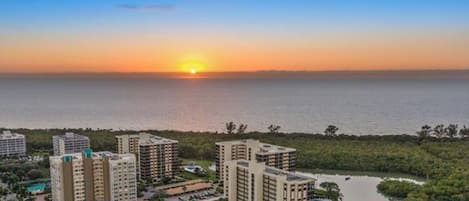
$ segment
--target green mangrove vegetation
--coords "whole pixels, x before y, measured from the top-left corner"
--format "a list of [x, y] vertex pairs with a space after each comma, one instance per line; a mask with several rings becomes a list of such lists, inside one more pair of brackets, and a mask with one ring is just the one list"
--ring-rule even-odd
[[415, 191], [419, 191], [421, 190], [421, 186], [412, 182], [407, 181], [391, 180], [385, 180], [379, 183], [377, 187], [379, 191], [380, 192], [387, 196], [389, 196], [397, 198], [406, 198], [408, 194]]

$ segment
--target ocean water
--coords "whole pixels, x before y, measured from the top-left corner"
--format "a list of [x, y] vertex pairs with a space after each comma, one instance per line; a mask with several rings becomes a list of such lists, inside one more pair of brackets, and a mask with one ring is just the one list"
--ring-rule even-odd
[[61, 128], [68, 127], [128, 129], [167, 129], [201, 131], [223, 131], [225, 122], [246, 123], [249, 130], [266, 131], [269, 124], [281, 125], [281, 132], [323, 132], [327, 125], [332, 124], [340, 128], [339, 133], [362, 135], [367, 134], [381, 135], [390, 134], [415, 133], [423, 124], [452, 123], [469, 125], [469, 76], [467, 71], [445, 72], [436, 72], [386, 72], [360, 73], [340, 72], [318, 73], [284, 73], [214, 74], [200, 74], [195, 76], [160, 74], [86, 74], [24, 75], [6, 74], [0, 75], [0, 127], [17, 128]]

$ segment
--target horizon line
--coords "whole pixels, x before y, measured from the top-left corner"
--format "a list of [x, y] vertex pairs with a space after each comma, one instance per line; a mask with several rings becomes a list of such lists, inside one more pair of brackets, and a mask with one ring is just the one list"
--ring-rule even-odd
[[[339, 70], [266, 70], [244, 71], [201, 71], [197, 72], [198, 74], [223, 73], [228, 73], [226, 74], [235, 73], [316, 73], [349, 72], [434, 72], [465, 71], [469, 71], [469, 67], [465, 68], [445, 69], [371, 69], [365, 70], [367, 69], [359, 70], [361, 69]], [[0, 74], [26, 74], [63, 74], [189, 74], [189, 72], [181, 71], [40, 71], [24, 72], [20, 71], [16, 72], [12, 71], [13, 72], [0, 72]]]

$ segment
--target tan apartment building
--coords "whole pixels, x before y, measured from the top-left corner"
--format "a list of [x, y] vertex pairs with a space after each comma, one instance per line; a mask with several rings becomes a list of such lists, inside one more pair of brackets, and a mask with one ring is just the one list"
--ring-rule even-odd
[[223, 174], [221, 174], [224, 170], [224, 162], [232, 160], [242, 160], [262, 162], [269, 166], [288, 171], [292, 171], [295, 169], [296, 161], [296, 149], [280, 146], [270, 144], [262, 143], [257, 140], [248, 139], [242, 140], [220, 142], [216, 143], [216, 172], [219, 179], [223, 182]]
[[50, 156], [50, 165], [52, 200], [54, 201], [137, 201], [137, 195], [136, 160], [134, 154], [115, 154], [108, 152], [92, 152], [91, 149], [87, 149], [80, 153], [68, 154], [60, 156]]
[[158, 180], [167, 177], [171, 178], [174, 177], [179, 168], [178, 147], [178, 141], [161, 137], [146, 133], [139, 133], [141, 134], [129, 135], [124, 135], [116, 136], [118, 153], [132, 153], [136, 155], [138, 163], [138, 174], [140, 179], [147, 179]]
[[315, 180], [312, 178], [296, 174], [295, 173], [268, 166], [261, 162], [242, 160], [225, 161], [224, 176], [224, 197], [228, 199], [228, 201], [308, 201], [312, 199], [313, 195]]

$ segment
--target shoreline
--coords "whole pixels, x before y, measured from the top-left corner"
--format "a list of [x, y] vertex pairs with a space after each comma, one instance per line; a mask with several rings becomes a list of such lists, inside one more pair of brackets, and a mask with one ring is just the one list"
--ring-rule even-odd
[[316, 169], [301, 168], [297, 169], [297, 173], [298, 172], [314, 174], [325, 175], [349, 176], [359, 176], [372, 177], [376, 177], [384, 179], [389, 178], [401, 178], [413, 180], [419, 182], [426, 182], [427, 180], [426, 178], [413, 175], [409, 174], [394, 172], [387, 172], [365, 171], [344, 170], [324, 169]]
[[[195, 131], [175, 130], [171, 129], [169, 130], [147, 129], [123, 129], [101, 128], [18, 128], [0, 127], [0, 132], [2, 131], [33, 132], [64, 132], [66, 131], [88, 133], [86, 132], [97, 133], [103, 132], [116, 135], [125, 134], [134, 134], [142, 132], [146, 132], [156, 134], [163, 134], [169, 137], [170, 134], [193, 135], [210, 135], [224, 137], [234, 137], [238, 139], [245, 139], [252, 138], [256, 139], [266, 137], [264, 136], [281, 137], [301, 137], [310, 138], [318, 140], [382, 140], [391, 142], [414, 143], [418, 143], [420, 137], [416, 134], [386, 134], [382, 135], [362, 134], [346, 134], [342, 133], [331, 136], [326, 135], [323, 133], [290, 132], [283, 132], [273, 133], [258, 131], [249, 131], [245, 133], [233, 133], [229, 134], [225, 132], [211, 131]], [[443, 137], [428, 136], [424, 139], [429, 142], [446, 142], [469, 141], [469, 138], [461, 138], [459, 135], [453, 138]]]
[[[81, 131], [98, 131], [121, 132], [132, 132], [136, 133], [141, 132], [175, 132], [179, 133], [202, 134], [210, 134], [229, 135], [224, 132], [205, 130], [196, 131], [194, 130], [189, 130], [167, 129], [150, 128], [140, 129], [127, 129], [105, 128], [88, 128], [66, 127], [63, 128], [59, 127], [27, 127], [29, 128], [21, 127], [0, 127], [0, 130], [58, 130]], [[400, 133], [401, 134], [395, 133], [390, 133], [370, 134], [360, 133], [356, 134], [348, 133], [341, 133], [337, 136], [359, 137], [380, 136], [416, 136], [416, 134]], [[294, 131], [290, 132], [280, 132], [277, 134], [286, 135], [302, 135], [313, 136], [315, 135], [320, 136], [325, 134], [319, 133], [297, 132]], [[262, 131], [257, 131], [249, 131], [243, 134], [268, 134], [268, 132]]]
[[[60, 130], [65, 131], [86, 131], [95, 132], [99, 131], [116, 132], [116, 133], [123, 132], [137, 133], [140, 132], [157, 132], [176, 133], [199, 134], [229, 135], [232, 135], [225, 132], [214, 131], [204, 130], [199, 131], [189, 130], [167, 129], [150, 128], [140, 129], [126, 129], [104, 128], [97, 128], [85, 127], [81, 128], [73, 127], [63, 127], [65, 128], [57, 127], [36, 127], [38, 128], [30, 127], [4, 127], [0, 126], [0, 130], [28, 130], [35, 131], [33, 130], [42, 131], [56, 131]], [[360, 137], [383, 136], [388, 136], [386, 137], [395, 136], [416, 136], [416, 134], [401, 133], [401, 134], [394, 133], [384, 134], [375, 134], [377, 135], [360, 133], [358, 134], [344, 133], [340, 133], [336, 136], [353, 137]], [[317, 136], [324, 136], [324, 133], [294, 132], [283, 132], [281, 131], [275, 134], [282, 135], [294, 135]], [[252, 130], [240, 135], [257, 134], [269, 134], [269, 132]]]

